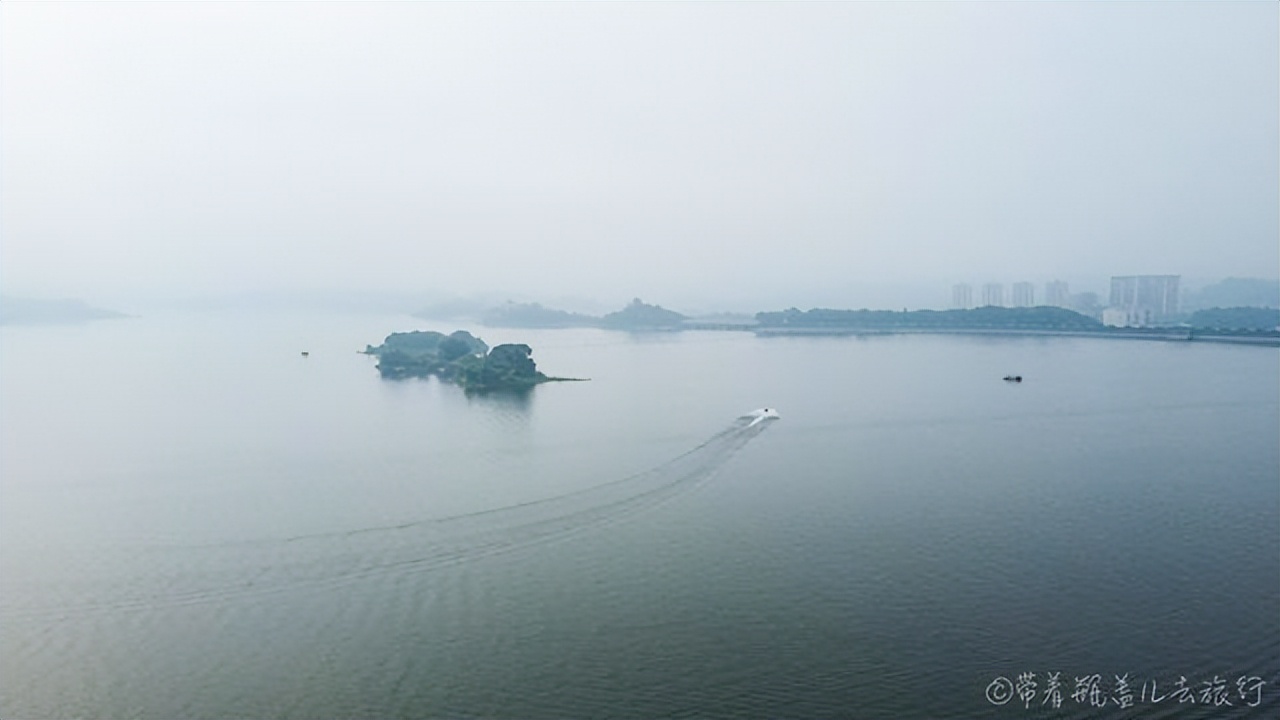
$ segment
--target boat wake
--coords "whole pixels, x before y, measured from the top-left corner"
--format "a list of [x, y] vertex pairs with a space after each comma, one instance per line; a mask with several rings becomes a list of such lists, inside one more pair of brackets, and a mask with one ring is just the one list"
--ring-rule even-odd
[[406, 523], [248, 543], [180, 548], [146, 548], [115, 559], [103, 551], [93, 558], [92, 581], [82, 580], [73, 588], [43, 588], [27, 602], [11, 595], [0, 609], [0, 616], [77, 615], [206, 603], [299, 590], [320, 590], [367, 582], [374, 578], [421, 573], [576, 537], [599, 530], [680, 495], [708, 479], [779, 416], [766, 408], [738, 418], [729, 426], [686, 453], [639, 474], [578, 491], [521, 504], [452, 517], [427, 519]]

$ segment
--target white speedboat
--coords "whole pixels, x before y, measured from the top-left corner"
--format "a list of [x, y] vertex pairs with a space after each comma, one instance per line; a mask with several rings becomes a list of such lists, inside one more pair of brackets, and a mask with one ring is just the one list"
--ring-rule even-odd
[[776, 409], [767, 407], [755, 410], [749, 413], [747, 417], [753, 418], [747, 427], [749, 427], [770, 419], [779, 419], [780, 415]]

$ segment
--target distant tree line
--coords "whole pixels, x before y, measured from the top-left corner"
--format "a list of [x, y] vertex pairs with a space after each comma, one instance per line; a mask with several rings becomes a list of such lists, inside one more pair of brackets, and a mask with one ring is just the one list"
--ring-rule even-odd
[[1234, 307], [1232, 308], [1213, 308], [1196, 311], [1190, 315], [1188, 322], [1193, 328], [1232, 331], [1246, 330], [1253, 331], [1275, 331], [1280, 328], [1280, 309], [1259, 307]]
[[757, 313], [756, 317], [760, 328], [826, 328], [883, 330], [894, 329], [1033, 329], [1056, 330], [1101, 330], [1105, 327], [1097, 320], [1073, 311], [1058, 307], [1010, 308], [989, 306], [974, 309], [897, 311], [814, 309], [805, 312], [794, 308], [782, 311]]

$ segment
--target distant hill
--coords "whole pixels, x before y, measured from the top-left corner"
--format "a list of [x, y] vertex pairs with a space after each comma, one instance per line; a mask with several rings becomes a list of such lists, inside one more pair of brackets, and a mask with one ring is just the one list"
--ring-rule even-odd
[[601, 322], [604, 327], [615, 329], [672, 329], [680, 327], [686, 319], [685, 315], [654, 305], [649, 305], [636, 298], [627, 307], [622, 310], [605, 315]]
[[1229, 278], [1188, 293], [1182, 304], [1184, 310], [1189, 311], [1212, 308], [1232, 308], [1247, 307], [1280, 308], [1280, 280], [1271, 280], [1255, 278]]
[[51, 300], [0, 296], [0, 324], [69, 324], [80, 323], [96, 320], [128, 317], [125, 314], [92, 306], [79, 299], [63, 299]]
[[[597, 327], [622, 330], [641, 329], [677, 329], [688, 319], [682, 314], [654, 305], [649, 305], [635, 298], [630, 304], [621, 310], [600, 317], [548, 307], [535, 302], [524, 303], [510, 302], [489, 308], [479, 315], [482, 324], [493, 327], [530, 328], [541, 328], [545, 329]], [[752, 322], [748, 316], [746, 322]]]
[[550, 328], [595, 327], [601, 325], [601, 318], [542, 306], [538, 303], [519, 303], [509, 302], [503, 305], [486, 310], [481, 317], [482, 324], [492, 327], [527, 328]]

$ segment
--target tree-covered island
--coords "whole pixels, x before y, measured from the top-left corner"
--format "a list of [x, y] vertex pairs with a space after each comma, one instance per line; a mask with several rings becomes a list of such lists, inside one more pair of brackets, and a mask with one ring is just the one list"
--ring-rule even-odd
[[465, 331], [460, 330], [448, 335], [432, 331], [418, 331], [390, 334], [380, 346], [367, 346], [363, 353], [379, 357], [377, 368], [383, 378], [392, 379], [436, 377], [443, 381], [454, 383], [470, 391], [515, 390], [527, 389], [544, 382], [576, 380], [548, 376], [538, 370], [532, 358], [532, 350], [527, 344], [500, 344], [491, 349], [480, 339]]

